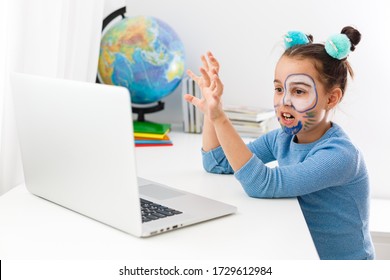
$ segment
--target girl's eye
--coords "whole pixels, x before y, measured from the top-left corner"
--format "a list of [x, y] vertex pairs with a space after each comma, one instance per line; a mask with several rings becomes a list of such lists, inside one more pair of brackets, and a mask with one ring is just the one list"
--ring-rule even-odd
[[283, 93], [283, 88], [279, 87], [275, 87], [275, 93], [280, 94], [278, 93]]
[[297, 95], [302, 95], [306, 93], [306, 91], [300, 89], [296, 89], [292, 92]]

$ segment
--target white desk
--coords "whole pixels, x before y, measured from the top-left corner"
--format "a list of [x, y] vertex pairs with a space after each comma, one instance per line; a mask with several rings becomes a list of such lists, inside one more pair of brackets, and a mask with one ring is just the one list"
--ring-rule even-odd
[[390, 260], [390, 206], [390, 199], [382, 199], [376, 198], [371, 200], [370, 219], [370, 229], [373, 242], [375, 247], [376, 255], [376, 259], [381, 259]]
[[233, 176], [208, 174], [202, 169], [200, 149], [202, 136], [175, 132], [171, 132], [170, 136], [175, 144], [171, 147], [144, 147], [136, 148], [138, 170], [140, 176], [179, 188], [187, 190], [238, 206], [238, 213], [233, 215], [144, 239], [134, 237], [29, 194], [23, 185], [17, 187], [0, 197], [0, 259], [136, 259], [152, 260], [159, 259], [208, 260], [303, 259], [319, 259], [300, 208], [296, 199], [254, 199], [247, 196]]

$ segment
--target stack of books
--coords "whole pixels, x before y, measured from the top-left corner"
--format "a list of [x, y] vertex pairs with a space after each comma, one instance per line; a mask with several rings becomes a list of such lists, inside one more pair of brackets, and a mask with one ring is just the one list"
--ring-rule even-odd
[[[203, 124], [203, 114], [194, 106], [186, 101], [182, 98], [183, 123], [184, 132], [191, 133], [201, 133]], [[184, 77], [182, 81], [182, 94], [189, 94], [200, 99], [201, 97], [201, 93], [200, 89], [196, 83], [192, 78], [188, 77]]]
[[137, 147], [160, 146], [172, 146], [173, 144], [169, 137], [168, 133], [169, 133], [171, 126], [170, 124], [166, 124], [149, 122], [133, 121], [134, 136], [135, 146]]
[[273, 124], [275, 119], [275, 113], [273, 109], [268, 109], [259, 107], [247, 106], [243, 106], [225, 105], [223, 109], [226, 114], [238, 133], [244, 137], [258, 137], [268, 132]]

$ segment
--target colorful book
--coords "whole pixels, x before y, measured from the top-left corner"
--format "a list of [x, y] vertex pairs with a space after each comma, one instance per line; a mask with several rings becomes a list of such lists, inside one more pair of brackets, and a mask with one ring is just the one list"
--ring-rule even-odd
[[172, 144], [172, 142], [168, 136], [166, 134], [165, 137], [161, 139], [155, 139], [139, 137], [135, 137], [135, 139], [134, 141], [136, 145], [140, 144], [145, 145], [149, 145]]
[[150, 147], [165, 146], [171, 146], [174, 144], [170, 143], [166, 144], [162, 144], [158, 143], [159, 144], [135, 144], [135, 147]]
[[163, 140], [166, 135], [167, 134], [162, 134], [146, 133], [134, 132], [134, 137], [137, 138], [141, 138], [154, 139], [158, 139]]
[[159, 141], [166, 140], [170, 140], [169, 136], [167, 134], [162, 137], [164, 138], [158, 139], [149, 138], [141, 137], [135, 137], [133, 138], [137, 141], [138, 140], [148, 140]]
[[169, 140], [135, 140], [135, 144], [171, 144], [173, 143]]
[[170, 124], [162, 123], [145, 122], [137, 121], [133, 121], [133, 128], [135, 133], [139, 133], [154, 134], [164, 135], [170, 131], [171, 126]]
[[159, 146], [171, 146], [172, 142], [167, 134], [170, 130], [171, 126], [170, 124], [160, 123], [147, 122], [133, 121], [134, 135], [134, 142], [136, 147]]

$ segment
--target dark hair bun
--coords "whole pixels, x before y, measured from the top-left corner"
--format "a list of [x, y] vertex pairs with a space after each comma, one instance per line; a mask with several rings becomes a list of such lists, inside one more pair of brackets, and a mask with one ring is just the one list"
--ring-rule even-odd
[[345, 26], [341, 31], [341, 33], [346, 35], [349, 39], [351, 43], [351, 46], [350, 50], [353, 51], [355, 50], [357, 44], [360, 42], [361, 38], [361, 34], [358, 30], [353, 27], [349, 26]]

